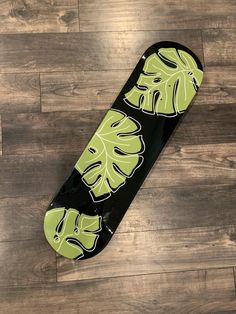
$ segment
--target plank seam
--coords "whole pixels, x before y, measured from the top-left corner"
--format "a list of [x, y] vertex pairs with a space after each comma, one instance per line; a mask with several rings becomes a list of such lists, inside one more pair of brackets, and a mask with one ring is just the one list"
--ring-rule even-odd
[[78, 15], [78, 19], [79, 33], [81, 29], [80, 20], [80, 0], [77, 0]]
[[39, 95], [40, 109], [39, 107], [41, 114], [42, 112], [42, 92], [41, 79], [41, 75], [39, 71], [38, 75], [39, 83]]
[[0, 156], [4, 155], [3, 154], [3, 140], [2, 133], [3, 135], [2, 126], [2, 116], [0, 113], [0, 128], [1, 126], [0, 135], [0, 143], [1, 141], [0, 150]]
[[105, 280], [109, 279], [126, 278], [134, 277], [147, 276], [169, 274], [183, 273], [198, 272], [204, 271], [219, 270], [225, 270], [233, 268], [231, 267], [226, 266], [228, 267], [222, 267], [198, 269], [184, 270], [164, 272], [151, 273], [141, 274], [114, 276], [108, 277], [92, 278], [76, 280], [68, 280], [55, 282], [51, 282], [41, 283], [42, 282], [29, 284], [5, 285], [0, 285], [0, 288], [7, 288], [11, 287], [12, 289], [25, 288], [30, 288], [34, 289], [43, 288], [47, 286], [63, 286], [69, 284], [73, 285], [80, 282], [96, 282]]
[[233, 267], [229, 266], [225, 266], [227, 267], [215, 267], [199, 269], [191, 269], [172, 271], [159, 272], [143, 273], [139, 273], [131, 275], [117, 276], [100, 277], [83, 279], [76, 280], [72, 280], [58, 281], [59, 285], [60, 283], [79, 282], [83, 282], [92, 281], [109, 279], [124, 278], [136, 277], [145, 276], [159, 275], [166, 274], [184, 273], [193, 272], [207, 271], [214, 270], [223, 270], [230, 269]]
[[236, 282], [235, 273], [235, 269], [233, 266], [233, 270], [234, 284], [235, 296], [236, 298]]

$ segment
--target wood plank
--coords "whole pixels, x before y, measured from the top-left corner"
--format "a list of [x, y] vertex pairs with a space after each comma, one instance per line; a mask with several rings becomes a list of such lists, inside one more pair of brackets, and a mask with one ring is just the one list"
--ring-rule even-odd
[[0, 156], [2, 156], [2, 118], [0, 114]]
[[43, 221], [46, 209], [50, 201], [49, 196], [38, 196], [20, 197], [16, 197], [15, 198], [13, 194], [12, 197], [0, 199], [0, 215], [1, 213], [0, 228], [1, 232], [0, 237], [0, 241], [12, 241], [29, 240], [33, 239], [37, 240], [40, 239], [44, 239], [43, 226]]
[[112, 104], [131, 73], [129, 70], [114, 70], [112, 71], [91, 71], [67, 72], [43, 73], [41, 76], [42, 106], [42, 112], [65, 111], [97, 110], [100, 109], [108, 109]]
[[[157, 161], [143, 185], [144, 188], [157, 187], [184, 186], [207, 185], [218, 185], [235, 184], [235, 175], [236, 177], [235, 166], [236, 144], [227, 144], [198, 145], [176, 146], [169, 145], [162, 154], [158, 161]], [[69, 152], [66, 154], [58, 153], [32, 154], [34, 155], [3, 156], [0, 160], [1, 164], [0, 171], [0, 197], [43, 195], [47, 195], [52, 196], [62, 184], [71, 171], [82, 150], [78, 147], [77, 153]]]
[[[42, 107], [42, 112], [65, 111], [74, 111], [89, 110], [108, 109], [114, 101], [131, 73], [131, 70], [111, 70], [109, 71], [90, 71], [42, 73], [41, 77]], [[236, 67], [205, 67], [204, 72], [204, 81], [194, 101], [195, 105], [201, 104], [204, 105], [209, 104], [213, 105], [218, 104], [235, 104], [236, 88], [235, 78]]]
[[233, 270], [234, 277], [235, 285], [235, 290], [236, 288], [236, 267], [234, 267]]
[[[227, 104], [227, 106], [222, 106], [222, 104], [201, 105], [197, 106], [193, 105], [190, 107], [188, 112], [183, 118], [182, 123], [180, 123], [170, 142], [174, 144], [174, 145], [191, 144], [191, 145], [195, 144], [199, 145], [203, 144], [222, 143], [235, 142], [236, 136], [236, 103], [234, 104]], [[224, 123], [227, 127], [223, 126]]]
[[[60, 152], [64, 153], [69, 152], [77, 152], [85, 147], [88, 141], [97, 128], [106, 111], [104, 110], [94, 110], [92, 111], [62, 112], [18, 114], [6, 114], [2, 116], [3, 150], [4, 155], [23, 154], [27, 153], [32, 154], [46, 152]], [[217, 105], [208, 105], [197, 106], [193, 105], [174, 134], [170, 142], [171, 145], [184, 145], [222, 143], [234, 142], [236, 138], [236, 105], [227, 104], [227, 106]]]
[[169, 186], [208, 185], [226, 184], [230, 182], [234, 184], [236, 175], [235, 166], [236, 147], [235, 142], [231, 144], [194, 145], [192, 147], [191, 145], [175, 147], [170, 146], [165, 149], [158, 161], [154, 165], [150, 174], [144, 182], [143, 187], [165, 187]]
[[[19, 313], [19, 309], [24, 313], [29, 313], [40, 314], [48, 312], [53, 314], [64, 313], [76, 314], [79, 313], [117, 313], [132, 313], [136, 314], [141, 313], [204, 313], [224, 313], [228, 310], [236, 309], [236, 302], [234, 294], [234, 285], [232, 269], [218, 269], [214, 270], [206, 270], [152, 275], [114, 278], [93, 281], [77, 282], [41, 285], [32, 288], [28, 287], [14, 287], [2, 289], [0, 295], [0, 308], [3, 313], [9, 312], [13, 314]], [[109, 292], [109, 302], [108, 299], [108, 290]]]
[[77, 0], [58, 0], [50, 1], [28, 0], [27, 1], [17, 0], [14, 1], [6, 0], [0, 2], [0, 33], [27, 33], [50, 32], [65, 32], [78, 31], [79, 29]]
[[208, 30], [203, 30], [203, 40], [204, 56], [205, 64], [208, 66], [235, 66], [236, 60], [236, 33], [234, 29], [225, 29], [215, 30], [212, 29]]
[[66, 178], [71, 172], [76, 161], [77, 157], [72, 154], [62, 155], [57, 154], [45, 155], [27, 155], [19, 157], [20, 156], [15, 156], [1, 157], [0, 161], [1, 165], [0, 170], [0, 175], [2, 179], [0, 181], [0, 197], [32, 196], [45, 195], [52, 197], [65, 180]]
[[116, 232], [119, 233], [145, 231], [150, 230], [184, 228], [192, 227], [215, 226], [236, 224], [235, 212], [236, 196], [236, 187], [234, 183], [232, 186], [226, 185], [218, 186], [214, 185], [210, 186], [194, 186], [158, 188], [149, 188], [147, 189], [141, 188], [126, 213]]
[[153, 0], [144, 1], [140, 0], [113, 0], [109, 1], [109, 6], [107, 0], [94, 0], [92, 1], [80, 0], [80, 19], [81, 31], [91, 31], [122, 30], [126, 31], [131, 30], [184, 29], [226, 28], [230, 28], [236, 27], [235, 10], [235, 0], [225, 0], [222, 6], [222, 1], [216, 0], [213, 5], [210, 0], [204, 1], [179, 0], [171, 1], [161, 0], [157, 1]]
[[236, 66], [225, 66], [211, 67], [207, 66], [204, 70], [204, 78], [203, 83], [200, 88], [195, 101], [196, 104], [209, 104], [213, 105], [218, 104], [235, 104], [236, 94], [236, 79], [235, 81]]
[[86, 146], [89, 139], [97, 127], [105, 112], [101, 111], [92, 112], [90, 111], [85, 111], [81, 114], [78, 112], [74, 114], [70, 112], [35, 114], [4, 115], [2, 118], [3, 132], [3, 146], [4, 154], [17, 154], [51, 152], [57, 153], [58, 152], [77, 152]]
[[[235, 210], [236, 196], [236, 185], [224, 185], [222, 186], [204, 186], [156, 188], [141, 189], [138, 193], [122, 221], [116, 233], [123, 233], [167, 229], [210, 226], [215, 226], [236, 224]], [[34, 239], [44, 239], [43, 226], [43, 221], [46, 209], [50, 201], [50, 197], [47, 195], [43, 196], [33, 196], [4, 198], [0, 199], [0, 215], [1, 213], [0, 228], [1, 232], [0, 237], [0, 241], [16, 241]]]
[[33, 72], [69, 71], [92, 70], [133, 69], [139, 59], [147, 48], [156, 42], [163, 40], [169, 40], [176, 41], [185, 45], [192, 49], [202, 60], [202, 43], [200, 31], [187, 30], [181, 31], [151, 31], [129, 32], [111, 32], [89, 33], [45, 34], [24, 34], [0, 35], [0, 73]]
[[[32, 284], [41, 283], [55, 282], [56, 278], [56, 271], [55, 254], [49, 247], [46, 241], [31, 240], [27, 241], [0, 242], [0, 265], [1, 271], [0, 282], [0, 286], [9, 286], [28, 285]], [[17, 237], [17, 234], [14, 235]]]
[[57, 256], [57, 277], [59, 281], [81, 280], [90, 279], [112, 277], [169, 272], [213, 268], [232, 267], [236, 265], [236, 249], [235, 242], [236, 226], [230, 226], [191, 228], [170, 230], [164, 230], [140, 232], [115, 234], [107, 247], [95, 257], [87, 260], [75, 261], [67, 259], [61, 256]]
[[35, 73], [21, 74], [0, 74], [0, 112], [12, 112], [16, 113], [23, 112], [31, 112], [40, 111], [40, 98], [39, 75]]

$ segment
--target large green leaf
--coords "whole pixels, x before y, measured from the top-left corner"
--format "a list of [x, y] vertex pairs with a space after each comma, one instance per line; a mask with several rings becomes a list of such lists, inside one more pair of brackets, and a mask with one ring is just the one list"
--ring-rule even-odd
[[97, 233], [101, 230], [101, 216], [96, 215], [94, 216], [89, 216], [84, 214], [80, 214], [76, 209], [66, 209], [64, 207], [60, 208], [55, 208], [46, 212], [44, 223], [44, 232], [46, 237], [48, 241], [55, 251], [64, 256], [71, 259], [78, 259], [84, 256], [84, 250], [90, 252], [94, 250], [96, 246], [97, 240], [99, 236]]
[[144, 143], [141, 135], [135, 135], [142, 128], [136, 120], [117, 110], [109, 110], [103, 120], [98, 129], [88, 144], [85, 150], [74, 167], [81, 173], [83, 182], [90, 188], [90, 194], [94, 201], [95, 202], [101, 201], [107, 198], [120, 187], [125, 183], [127, 177], [131, 177], [136, 169], [141, 165], [143, 158], [140, 154], [144, 151]]
[[166, 116], [173, 116], [184, 111], [190, 103], [202, 81], [203, 73], [198, 67], [196, 62], [192, 56], [183, 50], [178, 50], [174, 48], [160, 48], [157, 54], [155, 53], [151, 54], [146, 60], [143, 69], [143, 73], [141, 73], [135, 86], [128, 92], [125, 95], [124, 101], [131, 106], [140, 109], [144, 112], [150, 114], [154, 114]]

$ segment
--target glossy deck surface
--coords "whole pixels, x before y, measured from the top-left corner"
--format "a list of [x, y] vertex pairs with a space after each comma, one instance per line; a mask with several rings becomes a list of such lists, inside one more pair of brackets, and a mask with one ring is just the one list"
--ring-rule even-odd
[[189, 108], [201, 85], [203, 77], [203, 70], [202, 65], [197, 56], [187, 48], [177, 43], [165, 41], [154, 44], [143, 53], [133, 71], [112, 105], [108, 110], [79, 158], [72, 172], [51, 201], [44, 218], [44, 231], [46, 239], [55, 251], [62, 256], [77, 260], [89, 258], [101, 252], [111, 239], [134, 198], [167, 142], [185, 113]]

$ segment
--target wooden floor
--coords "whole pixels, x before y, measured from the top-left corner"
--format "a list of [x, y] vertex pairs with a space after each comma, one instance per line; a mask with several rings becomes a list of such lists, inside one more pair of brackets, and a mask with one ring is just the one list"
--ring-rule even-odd
[[[236, 313], [236, 293], [235, 289], [236, 255], [236, 6], [235, 0], [145, 0], [67, 0], [6, 0], [0, 2], [0, 177], [0, 314], [39, 314], [142, 313], [184, 314], [189, 313]], [[205, 67], [204, 82], [191, 108], [146, 180], [110, 243], [102, 253], [89, 260], [74, 262], [56, 255], [46, 242], [42, 228], [44, 214], [49, 201], [68, 175], [104, 113], [109, 108], [143, 52], [150, 45], [161, 40], [172, 40], [188, 46], [198, 55]]]

